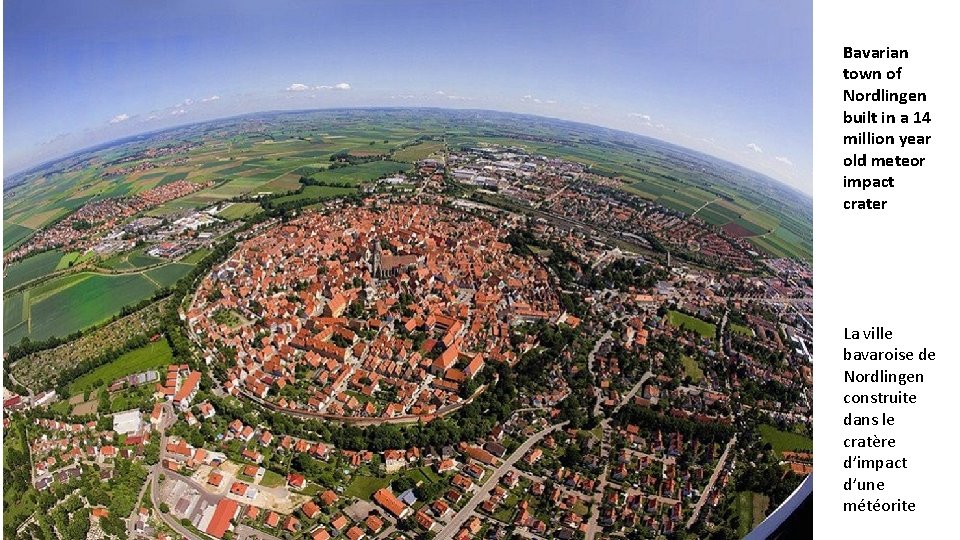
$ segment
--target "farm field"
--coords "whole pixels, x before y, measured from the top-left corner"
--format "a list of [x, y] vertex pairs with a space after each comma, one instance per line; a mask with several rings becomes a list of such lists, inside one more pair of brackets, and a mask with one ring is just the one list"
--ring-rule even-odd
[[769, 442], [773, 447], [774, 452], [778, 455], [786, 451], [792, 451], [799, 450], [808, 452], [812, 450], [812, 439], [799, 434], [782, 431], [769, 424], [761, 424], [759, 427], [761, 437], [765, 442]]
[[[118, 313], [122, 307], [136, 304], [154, 294], [159, 288], [171, 285], [190, 271], [194, 265], [182, 263], [171, 263], [142, 272], [112, 275], [89, 272], [78, 272], [50, 280], [16, 294], [5, 300], [11, 302], [10, 307], [4, 309], [4, 347], [28, 337], [32, 340], [41, 340], [53, 336], [64, 336], [102, 322]], [[17, 301], [22, 307], [18, 310], [16, 306]]]
[[167, 287], [177, 282], [180, 278], [184, 276], [192, 270], [193, 265], [181, 263], [171, 263], [145, 271], [143, 275], [151, 281], [161, 287]]
[[392, 154], [392, 159], [396, 161], [413, 163], [429, 156], [434, 153], [442, 152], [445, 148], [444, 142], [439, 141], [427, 141], [398, 150]]
[[148, 247], [141, 247], [128, 252], [119, 254], [101, 262], [99, 266], [115, 270], [130, 270], [155, 265], [163, 262], [163, 259], [158, 258], [147, 255], [145, 252]]
[[383, 160], [385, 161], [375, 161], [327, 170], [312, 176], [315, 180], [333, 183], [346, 183], [356, 185], [388, 175], [409, 170], [411, 166], [407, 164]]
[[5, 252], [10, 248], [12, 248], [22, 240], [34, 233], [33, 229], [20, 225], [4, 221], [3, 228], [3, 248]]
[[172, 360], [172, 352], [166, 339], [160, 339], [141, 348], [126, 353], [110, 363], [100, 366], [94, 370], [85, 374], [72, 382], [69, 387], [69, 394], [73, 395], [86, 392], [108, 384], [121, 377], [151, 369], [156, 369], [169, 364]]
[[315, 200], [317, 201], [355, 194], [358, 192], [355, 188], [343, 187], [319, 186], [310, 185], [305, 187], [303, 193], [281, 197], [273, 200], [274, 203], [279, 204], [294, 201], [302, 201]]
[[[232, 204], [217, 214], [217, 217], [229, 220], [238, 220], [259, 213], [261, 209], [260, 205], [256, 203], [232, 203]], [[292, 189], [296, 189], [300, 186], [298, 181]]]
[[44, 276], [56, 270], [59, 263], [64, 256], [62, 252], [55, 250], [50, 250], [29, 257], [13, 264], [8, 267], [4, 273], [3, 282], [3, 288], [5, 291], [37, 278]]
[[86, 334], [78, 339], [61, 346], [32, 354], [14, 363], [12, 371], [18, 380], [34, 390], [48, 388], [50, 384], [64, 368], [100, 355], [107, 349], [119, 347], [135, 336], [152, 333], [159, 327], [161, 314], [167, 302], [165, 298], [138, 311]]
[[684, 327], [689, 330], [693, 331], [705, 338], [714, 339], [716, 332], [716, 325], [677, 311], [669, 311], [667, 316], [669, 323], [677, 327]]

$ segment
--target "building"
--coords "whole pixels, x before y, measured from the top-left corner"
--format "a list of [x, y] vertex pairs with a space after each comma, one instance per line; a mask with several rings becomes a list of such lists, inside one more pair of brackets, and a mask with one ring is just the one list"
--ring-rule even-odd
[[142, 420], [140, 411], [136, 409], [116, 413], [113, 417], [113, 430], [119, 434], [129, 434], [139, 432], [142, 428]]
[[211, 519], [205, 530], [205, 532], [217, 538], [223, 538], [225, 532], [231, 528], [233, 520], [239, 508], [239, 504], [234, 500], [226, 498], [222, 498], [218, 503]]

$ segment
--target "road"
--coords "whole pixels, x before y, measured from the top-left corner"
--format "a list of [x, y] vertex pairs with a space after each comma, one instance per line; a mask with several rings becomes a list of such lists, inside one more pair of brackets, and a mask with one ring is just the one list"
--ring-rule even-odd
[[731, 448], [735, 445], [737, 438], [735, 434], [727, 445], [715, 469], [702, 493], [700, 498], [695, 506], [691, 515], [686, 524], [688, 529], [695, 523], [701, 510], [714, 486], [714, 485], [728, 458]]
[[602, 344], [612, 336], [612, 330], [607, 330], [596, 342], [587, 359], [588, 367], [595, 384], [594, 388], [597, 393], [597, 395], [593, 410], [593, 415], [597, 417], [600, 413], [602, 398], [602, 394], [599, 389], [599, 385], [596, 380], [597, 377], [594, 365], [595, 361], [595, 357]]
[[470, 500], [450, 521], [436, 536], [436, 538], [452, 538], [475, 511], [479, 504], [489, 496], [489, 492], [498, 484], [500, 478], [504, 474], [537, 443], [547, 435], [563, 427], [568, 422], [563, 422], [544, 429], [530, 437], [500, 465], [488, 479], [474, 494]]
[[655, 375], [650, 371], [648, 371], [643, 374], [641, 378], [622, 398], [620, 402], [610, 413], [612, 417], [619, 409], [630, 401], [639, 391], [648, 379]]
[[160, 454], [158, 462], [152, 467], [149, 481], [151, 485], [150, 494], [150, 498], [156, 513], [164, 523], [183, 537], [189, 540], [206, 540], [181, 525], [179, 521], [159, 510], [162, 501], [157, 498], [160, 492], [159, 483], [159, 477], [163, 469], [161, 464], [166, 457], [166, 446], [167, 442], [165, 432], [168, 427], [175, 423], [177, 417], [174, 408], [170, 402], [165, 402], [163, 406], [164, 413], [164, 418], [158, 427], [160, 434]]

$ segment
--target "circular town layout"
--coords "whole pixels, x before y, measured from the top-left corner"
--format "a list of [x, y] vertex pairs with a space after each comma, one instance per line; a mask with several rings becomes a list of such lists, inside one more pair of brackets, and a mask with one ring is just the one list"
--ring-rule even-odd
[[369, 422], [429, 419], [451, 412], [484, 387], [484, 365], [493, 362], [515, 363], [520, 352], [510, 341], [510, 325], [558, 317], [559, 303], [546, 271], [536, 260], [513, 253], [500, 227], [466, 213], [435, 205], [393, 204], [347, 208], [326, 214], [309, 213], [242, 243], [229, 258], [202, 280], [187, 318], [192, 333], [203, 345], [210, 361], [224, 363], [225, 390], [283, 410], [335, 419]]

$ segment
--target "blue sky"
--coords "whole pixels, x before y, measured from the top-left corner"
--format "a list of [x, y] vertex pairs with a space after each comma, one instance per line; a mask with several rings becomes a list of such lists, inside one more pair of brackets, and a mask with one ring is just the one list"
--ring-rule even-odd
[[592, 123], [652, 136], [737, 162], [810, 192], [812, 171], [812, 12], [810, 2], [721, 1], [373, 1], [169, 1], [161, 2], [33, 0], [4, 4], [4, 166], [6, 174], [74, 150], [125, 135], [201, 120], [261, 110], [353, 106], [434, 106], [514, 111]]

